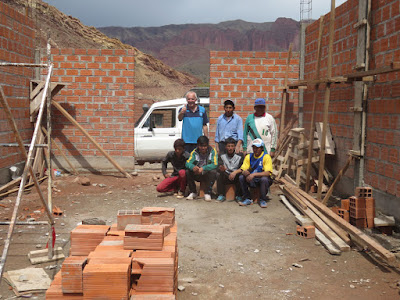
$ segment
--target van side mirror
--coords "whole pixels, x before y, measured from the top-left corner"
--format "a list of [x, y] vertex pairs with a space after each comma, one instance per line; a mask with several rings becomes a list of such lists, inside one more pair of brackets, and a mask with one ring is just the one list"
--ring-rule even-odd
[[152, 130], [156, 127], [155, 124], [155, 120], [153, 116], [150, 116], [150, 125], [148, 131], [154, 131]]

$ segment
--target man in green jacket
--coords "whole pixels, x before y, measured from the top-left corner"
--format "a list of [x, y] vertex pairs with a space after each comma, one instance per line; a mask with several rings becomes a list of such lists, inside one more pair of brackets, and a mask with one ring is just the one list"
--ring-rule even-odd
[[254, 105], [255, 113], [249, 115], [246, 119], [244, 127], [243, 142], [243, 149], [248, 153], [252, 152], [251, 141], [258, 138], [262, 139], [264, 146], [264, 152], [268, 154], [272, 157], [274, 157], [275, 151], [277, 144], [277, 139], [278, 133], [276, 123], [274, 117], [266, 112], [266, 102], [264, 98], [257, 98]]
[[211, 201], [211, 195], [212, 187], [216, 179], [217, 172], [216, 171], [218, 164], [218, 158], [216, 150], [209, 145], [209, 139], [205, 136], [200, 136], [197, 140], [197, 146], [190, 154], [189, 158], [186, 163], [186, 175], [187, 183], [189, 187], [190, 195], [185, 199], [190, 200], [197, 198], [195, 181], [201, 182], [205, 182], [207, 187], [205, 191], [205, 201]]

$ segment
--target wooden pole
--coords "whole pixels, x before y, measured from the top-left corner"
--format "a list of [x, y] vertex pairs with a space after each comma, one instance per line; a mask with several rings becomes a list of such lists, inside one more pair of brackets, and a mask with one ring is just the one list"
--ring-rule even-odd
[[289, 46], [288, 56], [287, 59], [285, 76], [284, 83], [284, 89], [282, 94], [282, 98], [281, 113], [280, 126], [279, 131], [281, 132], [280, 137], [281, 135], [285, 125], [285, 121], [286, 105], [287, 101], [288, 103], [289, 96], [287, 84], [288, 80], [288, 77], [290, 62], [292, 51], [292, 42]]
[[[313, 101], [311, 121], [310, 127], [309, 140], [308, 155], [308, 159], [306, 173], [306, 183], [305, 190], [308, 194], [310, 187], [310, 180], [311, 174], [312, 158], [314, 141], [315, 121], [315, 115], [317, 99], [318, 94], [319, 84], [316, 84], [314, 90]], [[316, 74], [315, 79], [319, 78], [320, 71], [321, 57], [321, 48], [322, 40], [323, 26], [324, 16], [321, 16], [319, 26], [318, 46], [317, 51], [317, 59]]]
[[[79, 174], [70, 161], [67, 157], [63, 152], [61, 148], [55, 141], [52, 137], [51, 140], [53, 145], [58, 149], [60, 153], [63, 157], [72, 170], [74, 175], [79, 175]], [[42, 131], [43, 131], [45, 135], [47, 135], [47, 131], [42, 125]]]
[[329, 189], [324, 198], [322, 202], [324, 204], [326, 204], [332, 194], [333, 191], [337, 183], [338, 183], [345, 173], [350, 165], [354, 157], [351, 155], [350, 155], [344, 167], [342, 168], [332, 184]]
[[70, 114], [58, 103], [56, 101], [52, 100], [52, 104], [72, 123], [93, 143], [96, 147], [116, 168], [117, 169], [128, 178], [131, 178], [131, 176], [106, 152], [104, 150], [90, 135]]
[[[325, 156], [326, 140], [326, 136], [328, 120], [329, 109], [330, 95], [331, 83], [327, 83], [325, 94], [324, 104], [323, 121], [323, 125], [321, 141], [320, 158], [319, 170], [318, 183], [319, 181], [318, 187], [318, 191], [317, 196], [318, 200], [322, 200], [323, 175], [325, 167]], [[331, 8], [329, 30], [329, 41], [327, 69], [327, 77], [331, 79], [332, 73], [332, 61], [333, 47], [334, 33], [335, 11], [335, 0], [331, 0]]]
[[[17, 217], [18, 210], [27, 178], [28, 172], [31, 167], [32, 159], [38, 133], [42, 119], [44, 110], [45, 102], [46, 99], [44, 94], [39, 110], [30, 146], [28, 152], [26, 162], [22, 176], [20, 186], [14, 207], [10, 226], [8, 231], [6, 241], [5, 239], [4, 244], [3, 251], [0, 263], [0, 280], [3, 274], [9, 248]], [[53, 65], [50, 65], [46, 79], [45, 90], [49, 89], [49, 85], [51, 74], [53, 69]], [[43, 198], [45, 208], [52, 225], [54, 224], [54, 220], [48, 207], [46, 203]], [[38, 182], [35, 180], [36, 184]]]

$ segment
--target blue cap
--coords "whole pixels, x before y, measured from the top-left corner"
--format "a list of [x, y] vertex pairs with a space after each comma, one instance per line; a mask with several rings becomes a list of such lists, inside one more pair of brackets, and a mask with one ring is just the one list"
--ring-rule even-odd
[[261, 105], [265, 106], [266, 104], [266, 102], [264, 98], [257, 98], [255, 101], [254, 107], [255, 106]]
[[263, 147], [264, 145], [264, 143], [262, 139], [258, 138], [252, 141], [252, 146], [259, 147]]

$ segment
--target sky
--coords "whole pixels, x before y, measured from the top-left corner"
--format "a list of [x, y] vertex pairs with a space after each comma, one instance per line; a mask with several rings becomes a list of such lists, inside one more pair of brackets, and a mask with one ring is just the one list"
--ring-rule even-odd
[[[331, 4], [331, 0], [214, 0], [43, 0], [54, 6], [64, 13], [79, 19], [86, 25], [98, 27], [107, 26], [140, 27], [155, 27], [173, 24], [202, 23], [217, 23], [225, 21], [241, 19], [245, 21], [258, 23], [275, 21], [279, 17], [284, 17], [300, 20], [300, 2], [308, 3], [312, 1], [312, 18], [316, 19], [330, 11]], [[345, 0], [336, 0], [336, 7], [345, 2]], [[305, 8], [310, 7], [306, 3]]]

